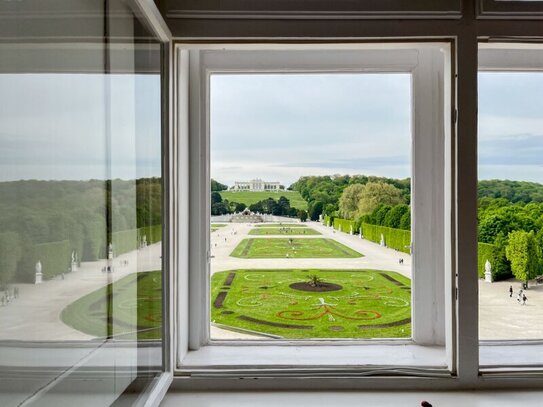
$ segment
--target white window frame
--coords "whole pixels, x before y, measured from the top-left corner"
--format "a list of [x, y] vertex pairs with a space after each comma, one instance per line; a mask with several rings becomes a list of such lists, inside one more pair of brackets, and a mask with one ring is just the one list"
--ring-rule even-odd
[[[534, 370], [540, 371], [543, 364], [543, 338], [534, 340], [480, 340], [479, 357], [479, 368], [482, 373], [493, 374], [513, 371]], [[479, 72], [539, 72], [543, 75], [543, 44], [480, 43], [479, 48], [478, 68]]]
[[[322, 369], [340, 371], [354, 367], [380, 366], [410, 368], [434, 367], [442, 374], [450, 374], [455, 368], [453, 347], [454, 303], [454, 278], [451, 271], [451, 222], [452, 216], [451, 157], [450, 73], [449, 69], [450, 43], [423, 43], [333, 44], [297, 44], [177, 45], [177, 83], [178, 162], [183, 166], [178, 172], [179, 207], [188, 208], [185, 214], [180, 210], [177, 225], [179, 236], [185, 236], [188, 247], [179, 244], [179, 259], [185, 259], [178, 267], [177, 374], [194, 374], [200, 371], [242, 372], [246, 368], [267, 371], [279, 367], [286, 369]], [[209, 74], [220, 73], [334, 72], [391, 72], [412, 73], [412, 181], [413, 255], [412, 298], [412, 340], [334, 341], [257, 341], [216, 342], [209, 339], [210, 304], [209, 297], [210, 172], [209, 167]]]

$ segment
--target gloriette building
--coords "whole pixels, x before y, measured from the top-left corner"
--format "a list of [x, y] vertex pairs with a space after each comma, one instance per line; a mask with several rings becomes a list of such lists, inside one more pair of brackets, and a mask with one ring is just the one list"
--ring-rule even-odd
[[255, 192], [262, 191], [280, 191], [280, 182], [272, 182], [264, 181], [258, 178], [256, 178], [246, 182], [244, 181], [236, 181], [234, 186], [230, 189], [233, 191], [251, 191]]

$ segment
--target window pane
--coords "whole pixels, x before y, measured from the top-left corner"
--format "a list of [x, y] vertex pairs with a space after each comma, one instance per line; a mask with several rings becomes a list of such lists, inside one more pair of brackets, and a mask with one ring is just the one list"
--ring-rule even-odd
[[[105, 4], [119, 19], [103, 19], [104, 4], [79, 2], [80, 10], [70, 1], [60, 7], [70, 15], [95, 16], [77, 21], [44, 18], [45, 25], [26, 25], [27, 2], [7, 2], [17, 24], [3, 26], [2, 34], [11, 40], [0, 45], [0, 281], [0, 333], [1, 371], [6, 373], [0, 384], [0, 406], [16, 406], [30, 399], [38, 405], [111, 405], [136, 378], [149, 379], [162, 371], [161, 316], [161, 176], [160, 45], [149, 36], [131, 10], [121, 2], [110, 1]], [[135, 44], [135, 34], [148, 40], [146, 44]]]
[[411, 338], [411, 216], [411, 75], [404, 74], [211, 74], [210, 84], [211, 186], [211, 338], [216, 340], [237, 339], [326, 339]]
[[[543, 222], [543, 137], [541, 130], [543, 119], [540, 96], [543, 89], [543, 74], [535, 72], [486, 72], [479, 74], [479, 151], [478, 228], [479, 252], [478, 261], [480, 304], [479, 331], [481, 340], [530, 340], [543, 338], [543, 324], [539, 321], [543, 307], [543, 292], [539, 277], [542, 273]], [[523, 363], [534, 362], [531, 354]]]

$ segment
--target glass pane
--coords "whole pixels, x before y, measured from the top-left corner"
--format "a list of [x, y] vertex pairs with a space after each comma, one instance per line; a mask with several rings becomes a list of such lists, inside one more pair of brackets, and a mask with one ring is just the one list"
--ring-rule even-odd
[[211, 187], [211, 336], [214, 340], [411, 338], [411, 210], [411, 76], [407, 74], [212, 74], [210, 81]]
[[0, 370], [5, 373], [0, 384], [0, 406], [16, 406], [29, 401], [41, 406], [76, 405], [103, 406], [112, 404], [137, 378], [148, 380], [162, 372], [161, 276], [161, 170], [160, 47], [124, 2], [57, 1], [42, 21], [29, 24], [33, 2], [4, 2], [0, 7], [16, 24], [2, 24], [1, 35], [9, 40], [0, 45], [0, 226]]
[[[543, 87], [543, 74], [535, 72], [486, 72], [479, 74], [479, 174], [478, 197], [478, 261], [480, 306], [479, 330], [480, 340], [534, 340], [543, 338], [543, 325], [540, 320], [543, 307], [542, 253], [543, 241], [543, 137], [541, 130], [543, 115], [540, 97]], [[521, 362], [532, 363], [537, 352]], [[513, 364], [520, 353], [514, 350], [511, 355]]]

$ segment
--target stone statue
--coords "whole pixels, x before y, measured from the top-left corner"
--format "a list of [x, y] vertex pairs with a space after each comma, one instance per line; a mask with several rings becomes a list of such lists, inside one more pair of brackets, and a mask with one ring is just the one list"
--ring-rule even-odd
[[35, 266], [35, 284], [41, 284], [43, 281], [42, 266], [41, 261], [38, 261]]
[[385, 246], [385, 241], [384, 236], [385, 235], [381, 234], [380, 242], [380, 246], [384, 246], [383, 247]]
[[485, 282], [486, 282], [492, 283], [492, 273], [491, 264], [488, 259], [487, 259], [485, 263], [485, 274], [484, 272], [485, 278]]
[[77, 265], [78, 267], [76, 251], [74, 250], [72, 251], [71, 260], [71, 264], [70, 271], [73, 272], [77, 271]]

